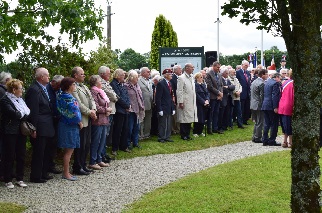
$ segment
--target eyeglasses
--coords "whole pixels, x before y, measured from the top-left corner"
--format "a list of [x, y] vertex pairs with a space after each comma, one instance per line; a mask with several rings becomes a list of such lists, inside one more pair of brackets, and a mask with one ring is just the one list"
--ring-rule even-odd
[[287, 73], [283, 73], [281, 74], [285, 74]]

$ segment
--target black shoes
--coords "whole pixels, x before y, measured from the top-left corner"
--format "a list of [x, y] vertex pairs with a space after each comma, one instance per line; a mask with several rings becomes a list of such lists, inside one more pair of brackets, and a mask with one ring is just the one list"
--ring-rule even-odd
[[281, 144], [276, 142], [276, 141], [272, 142], [263, 142], [263, 146], [281, 146]]
[[82, 169], [81, 169], [77, 171], [73, 171], [73, 174], [80, 175], [89, 175], [90, 173], [85, 171]]
[[165, 143], [165, 140], [161, 139], [158, 139], [158, 142]]
[[213, 131], [213, 133], [223, 134], [225, 133], [221, 130], [217, 130]]
[[170, 139], [167, 139], [164, 141], [169, 142], [174, 142], [174, 141]]
[[31, 178], [30, 177], [30, 182], [35, 183], [45, 183], [48, 181], [44, 179]]
[[207, 131], [208, 136], [209, 135], [213, 135], [213, 132], [211, 131]]
[[86, 172], [90, 173], [94, 173], [94, 170], [87, 167], [85, 167], [82, 169]]
[[238, 128], [242, 129], [246, 129], [245, 128], [244, 126], [238, 126]]
[[189, 136], [188, 137], [184, 136], [186, 137], [181, 137], [181, 139], [186, 140], [192, 140], [194, 139]]

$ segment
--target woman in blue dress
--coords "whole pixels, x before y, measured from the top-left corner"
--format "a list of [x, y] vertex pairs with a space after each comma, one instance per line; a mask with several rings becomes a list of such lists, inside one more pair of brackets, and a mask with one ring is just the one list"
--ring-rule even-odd
[[81, 121], [81, 115], [78, 103], [76, 99], [71, 95], [75, 90], [75, 80], [70, 77], [65, 77], [61, 82], [61, 91], [57, 97], [57, 107], [60, 114], [60, 120], [58, 126], [58, 147], [64, 148], [63, 165], [63, 173], [62, 178], [73, 181], [77, 180], [77, 178], [71, 175], [69, 171], [69, 165], [71, 156], [75, 148], [80, 148], [80, 139], [79, 132], [81, 128], [82, 130], [83, 125]]

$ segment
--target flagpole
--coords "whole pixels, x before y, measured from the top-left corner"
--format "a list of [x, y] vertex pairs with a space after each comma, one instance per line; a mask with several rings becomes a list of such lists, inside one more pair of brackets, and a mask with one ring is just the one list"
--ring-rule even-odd
[[263, 54], [263, 28], [261, 31], [261, 65], [265, 64], [263, 63], [264, 59]]
[[219, 17], [220, 13], [219, 10], [220, 12], [219, 7], [219, 0], [218, 1], [218, 15], [216, 23], [217, 21], [217, 57], [218, 55], [217, 60], [219, 62], [220, 55], [219, 52], [219, 26], [220, 22]]

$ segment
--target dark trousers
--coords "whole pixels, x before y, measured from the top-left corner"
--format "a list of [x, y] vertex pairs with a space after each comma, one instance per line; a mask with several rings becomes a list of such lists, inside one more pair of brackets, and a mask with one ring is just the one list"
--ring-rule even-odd
[[180, 132], [181, 138], [186, 137], [190, 137], [191, 123], [180, 123]]
[[25, 152], [26, 154], [26, 136], [14, 134], [11, 135], [7, 134], [4, 137], [3, 156], [4, 178], [5, 183], [12, 182], [12, 178], [14, 163], [15, 160], [16, 162], [16, 180], [18, 181], [22, 181], [24, 176]]
[[208, 131], [212, 130], [213, 131], [217, 131], [218, 129], [218, 122], [219, 110], [221, 101], [220, 101], [216, 99], [210, 99], [210, 111], [209, 109], [208, 114], [207, 125]]
[[233, 110], [231, 112], [230, 125], [228, 126], [232, 126], [232, 121], [237, 121], [237, 123], [238, 127], [239, 127], [243, 126], [242, 113], [241, 109], [241, 105], [240, 100], [234, 100], [234, 106], [232, 108]]
[[251, 114], [250, 107], [250, 99], [248, 98], [246, 99], [242, 99], [240, 100], [241, 104], [241, 108], [242, 114], [243, 123], [246, 124], [249, 119]]
[[[114, 118], [113, 120], [114, 113], [112, 116], [112, 113], [109, 117], [109, 123], [110, 127], [109, 125], [107, 140], [106, 145], [107, 147], [111, 147], [112, 145], [113, 128], [114, 126]], [[106, 148], [105, 151], [106, 153]]]
[[151, 126], [150, 134], [153, 135], [158, 135], [158, 115], [157, 111], [156, 106], [153, 106], [152, 111]]
[[127, 147], [128, 126], [128, 114], [123, 114], [116, 112], [113, 118], [114, 122], [112, 144], [112, 151], [116, 151], [120, 149], [121, 150], [125, 150]]
[[160, 140], [166, 140], [170, 138], [172, 126], [172, 116], [170, 115], [166, 115], [160, 116], [159, 114], [158, 119], [158, 129], [159, 127], [158, 133], [159, 131], [158, 138]]
[[49, 143], [50, 148], [48, 149], [50, 150], [49, 155], [50, 155], [49, 162], [49, 170], [54, 169], [56, 164], [54, 160], [57, 154], [57, 149], [58, 137], [57, 132], [58, 134], [58, 122], [60, 121], [56, 120], [54, 122], [55, 134], [53, 138], [52, 137], [52, 141], [53, 142]]
[[[264, 110], [264, 128], [263, 135], [262, 139], [263, 143], [275, 143], [276, 141], [275, 142], [277, 135], [278, 129], [279, 115], [272, 110]], [[270, 130], [270, 137], [268, 137], [268, 133]]]
[[3, 142], [3, 137], [4, 137], [2, 133], [0, 133], [0, 177], [3, 177], [4, 174], [2, 173], [4, 173], [3, 168], [3, 153], [4, 155], [3, 150], [3, 145], [4, 147]]
[[50, 155], [49, 154], [51, 150], [50, 149], [50, 143], [52, 142], [52, 138], [50, 137], [37, 136], [36, 140], [32, 138], [30, 139], [32, 147], [32, 152], [31, 169], [30, 178], [33, 179], [40, 179], [45, 176], [46, 176], [49, 168]]
[[73, 169], [74, 171], [78, 171], [86, 166], [86, 160], [90, 150], [91, 136], [91, 123], [89, 122], [87, 127], [83, 127], [80, 131], [80, 148], [78, 148], [74, 149], [74, 158]]
[[199, 134], [197, 135], [201, 134], [204, 128], [204, 123], [196, 122], [194, 122], [193, 134]]

